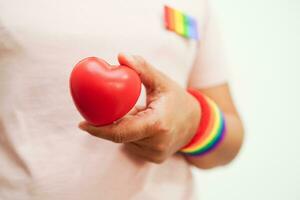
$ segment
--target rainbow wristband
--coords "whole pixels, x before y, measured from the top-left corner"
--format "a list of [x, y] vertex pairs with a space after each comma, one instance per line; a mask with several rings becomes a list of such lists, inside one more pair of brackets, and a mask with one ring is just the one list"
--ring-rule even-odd
[[225, 131], [225, 123], [223, 115], [216, 103], [211, 100], [211, 99], [207, 97], [197, 90], [189, 88], [188, 92], [196, 98], [201, 106], [202, 114], [201, 120], [199, 124], [198, 129], [195, 135], [192, 139], [186, 146], [181, 149], [181, 152], [193, 156], [203, 155], [216, 147], [221, 141], [224, 137]]

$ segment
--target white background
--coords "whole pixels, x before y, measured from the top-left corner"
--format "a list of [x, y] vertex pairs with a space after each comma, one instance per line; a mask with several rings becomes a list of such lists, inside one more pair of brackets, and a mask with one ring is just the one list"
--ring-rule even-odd
[[233, 60], [230, 72], [230, 80], [232, 91], [246, 127], [246, 139], [242, 150], [237, 159], [229, 166], [208, 171], [202, 170], [195, 170], [197, 181], [197, 186], [201, 199], [208, 200], [300, 200], [300, 121], [300, 93], [300, 0], [213, 0], [213, 4], [218, 12], [221, 22], [228, 48], [228, 53]]

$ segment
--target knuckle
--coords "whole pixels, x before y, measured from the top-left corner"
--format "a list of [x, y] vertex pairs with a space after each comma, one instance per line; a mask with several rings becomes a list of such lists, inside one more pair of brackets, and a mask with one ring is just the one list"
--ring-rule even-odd
[[157, 144], [154, 148], [156, 151], [161, 153], [166, 151], [168, 149], [166, 144]]
[[150, 73], [152, 73], [153, 69], [153, 66], [145, 59], [141, 56], [137, 56], [139, 55], [135, 56], [135, 58], [139, 66], [143, 68], [145, 72]]
[[124, 139], [124, 134], [121, 132], [116, 132], [113, 137], [112, 140], [113, 142], [118, 143], [123, 143]]
[[146, 60], [141, 56], [137, 55], [136, 54], [135, 58], [141, 66], [146, 66], [147, 64]]
[[162, 122], [164, 121], [159, 120], [155, 122], [153, 126], [154, 130], [159, 133], [168, 133], [170, 132], [170, 128], [165, 124], [167, 123]]
[[156, 152], [158, 151], [154, 152], [151, 154], [147, 156], [148, 161], [158, 164], [159, 164], [163, 163], [166, 159], [168, 157], [167, 152]]
[[162, 164], [166, 159], [164, 157], [160, 156], [154, 156], [156, 157], [152, 157], [150, 161], [157, 164]]

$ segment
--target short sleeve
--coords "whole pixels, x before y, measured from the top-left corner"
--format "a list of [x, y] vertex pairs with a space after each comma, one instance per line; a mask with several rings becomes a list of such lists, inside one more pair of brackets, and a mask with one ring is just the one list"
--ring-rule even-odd
[[189, 82], [189, 87], [202, 88], [212, 87], [218, 85], [225, 83], [227, 80], [227, 74], [226, 70], [228, 63], [224, 45], [224, 40], [222, 39], [222, 35], [217, 18], [211, 5], [207, 4], [206, 12], [206, 16], [202, 32], [200, 29], [200, 38], [198, 47], [194, 63], [190, 73]]

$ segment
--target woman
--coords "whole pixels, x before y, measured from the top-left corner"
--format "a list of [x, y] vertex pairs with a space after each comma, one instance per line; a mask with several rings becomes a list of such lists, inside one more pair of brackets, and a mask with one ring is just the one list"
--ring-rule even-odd
[[[205, 0], [184, 1], [123, 1], [119, 0], [105, 1], [90, 0], [86, 1], [39, 1], [35, 0], [25, 1], [12, 0], [0, 2], [0, 143], [0, 158], [1, 162], [0, 175], [0, 199], [90, 199], [196, 199], [192, 176], [190, 170], [191, 166], [205, 169], [228, 164], [235, 156], [241, 147], [243, 132], [242, 125], [232, 101], [224, 72], [226, 63], [217, 25]], [[95, 127], [82, 120], [75, 108], [70, 95], [68, 81], [72, 66], [82, 58], [90, 56], [100, 56], [112, 64], [116, 63], [118, 52], [127, 52], [118, 56], [119, 62], [137, 71], [148, 93], [140, 99], [147, 98], [147, 104], [136, 109], [116, 123], [102, 127]], [[165, 5], [169, 5], [172, 12], [176, 9], [181, 10], [193, 19], [197, 26], [192, 27], [197, 33], [197, 37], [190, 37], [171, 27], [163, 17], [166, 13]], [[210, 124], [217, 124], [216, 118], [209, 118], [207, 113], [210, 108], [215, 108], [215, 113], [209, 116], [218, 116], [219, 122], [224, 122], [223, 126], [218, 127], [219, 138], [212, 136], [204, 119], [210, 119]], [[198, 137], [205, 133], [216, 141], [207, 148], [201, 149], [196, 144], [203, 145]], [[129, 56], [136, 53], [141, 56]], [[192, 88], [188, 93], [185, 88]]]

